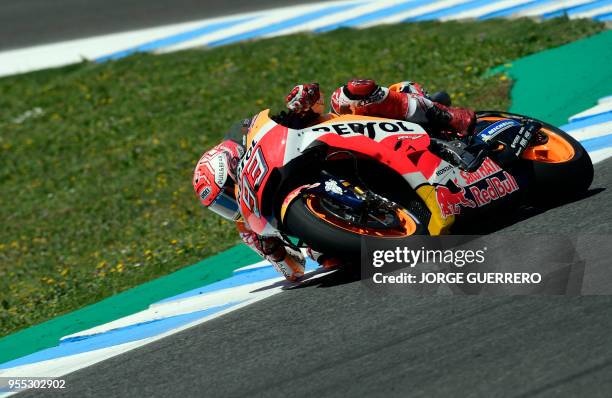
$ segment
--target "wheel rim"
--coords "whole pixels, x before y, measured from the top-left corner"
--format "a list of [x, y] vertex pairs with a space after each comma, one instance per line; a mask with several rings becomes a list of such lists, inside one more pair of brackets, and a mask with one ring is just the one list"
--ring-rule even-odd
[[[534, 161], [546, 163], [562, 163], [571, 160], [575, 155], [575, 151], [571, 143], [549, 128], [543, 127], [539, 130], [549, 138], [546, 143], [528, 147], [522, 154], [522, 158]], [[478, 120], [495, 121], [505, 119], [500, 117], [485, 117]]]
[[545, 133], [549, 140], [544, 144], [528, 147], [523, 153], [522, 157], [531, 160], [548, 163], [562, 163], [571, 160], [575, 155], [575, 151], [572, 145], [561, 136], [546, 128], [542, 128], [540, 131]]
[[[307, 209], [321, 220], [338, 228], [352, 232], [361, 235], [379, 237], [401, 237], [413, 235], [417, 229], [417, 223], [411, 214], [405, 210], [400, 208], [392, 210], [377, 209], [380, 214], [368, 214], [370, 223], [362, 224], [347, 220], [349, 214], [345, 213], [352, 209], [342, 207], [335, 205], [337, 209], [333, 209], [334, 204], [319, 197], [314, 195], [308, 195], [304, 198]], [[385, 220], [380, 220], [383, 215]], [[345, 214], [341, 214], [344, 210]]]

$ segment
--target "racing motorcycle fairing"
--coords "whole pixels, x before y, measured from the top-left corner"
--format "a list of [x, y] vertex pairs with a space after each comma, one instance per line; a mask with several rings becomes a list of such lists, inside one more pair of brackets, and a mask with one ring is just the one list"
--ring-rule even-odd
[[347, 151], [377, 161], [398, 173], [409, 183], [406, 189], [427, 183], [427, 178], [434, 174], [442, 160], [427, 150], [429, 143], [429, 136], [421, 126], [409, 122], [364, 116], [350, 115], [335, 116], [314, 126], [300, 130], [290, 129], [274, 122], [269, 116], [269, 109], [261, 112], [252, 120], [246, 140], [247, 146], [246, 153], [238, 165], [238, 194], [240, 210], [246, 222], [256, 232], [263, 235], [276, 233], [278, 223], [272, 212], [261, 211], [266, 207], [266, 201], [279, 202], [273, 198], [275, 192], [264, 189], [276, 169], [282, 176], [277, 184], [282, 186], [285, 178], [294, 173], [282, 172], [285, 167], [307, 154], [311, 150], [326, 149], [329, 153], [338, 150]]
[[276, 123], [269, 116], [269, 110], [264, 110], [252, 119], [246, 141], [247, 149], [238, 166], [238, 191], [239, 207], [244, 219], [252, 230], [261, 235], [279, 235], [283, 216], [291, 201], [298, 197], [302, 189], [312, 189], [312, 184], [320, 181], [322, 163], [330, 154], [342, 152], [373, 161], [400, 176], [405, 183], [399, 189], [407, 193], [415, 192], [431, 212], [428, 228], [430, 234], [446, 233], [455, 220], [455, 216], [462, 215], [505, 200], [520, 189], [515, 177], [488, 156], [475, 172], [467, 172], [444, 160], [430, 150], [430, 137], [420, 125], [404, 121], [356, 115], [333, 116], [319, 124], [299, 130], [291, 129]]

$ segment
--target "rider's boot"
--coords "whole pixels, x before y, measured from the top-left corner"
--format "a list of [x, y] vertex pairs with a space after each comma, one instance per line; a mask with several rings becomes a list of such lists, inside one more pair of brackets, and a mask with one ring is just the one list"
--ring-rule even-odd
[[427, 108], [426, 113], [428, 124], [436, 129], [443, 131], [449, 131], [460, 138], [469, 136], [473, 133], [476, 122], [476, 118], [475, 113], [471, 110], [466, 108], [452, 107], [448, 107], [441, 104], [432, 102], [432, 105]]
[[316, 261], [319, 265], [323, 267], [324, 269], [329, 270], [336, 268], [342, 264], [339, 258], [323, 254], [323, 253], [310, 249], [312, 248], [307, 248], [306, 251], [309, 257]]

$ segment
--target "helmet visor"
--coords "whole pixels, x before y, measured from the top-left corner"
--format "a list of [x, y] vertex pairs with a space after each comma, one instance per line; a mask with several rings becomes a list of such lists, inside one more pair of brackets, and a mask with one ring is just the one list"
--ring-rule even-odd
[[239, 218], [240, 212], [239, 214], [238, 204], [235, 197], [232, 193], [228, 193], [229, 189], [223, 189], [217, 197], [208, 207], [211, 210], [217, 214], [229, 220], [236, 220]]

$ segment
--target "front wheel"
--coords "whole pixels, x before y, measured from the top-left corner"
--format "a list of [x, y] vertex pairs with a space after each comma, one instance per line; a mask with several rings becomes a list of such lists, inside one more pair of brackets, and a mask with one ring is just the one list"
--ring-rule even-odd
[[410, 211], [398, 205], [394, 206], [370, 208], [365, 212], [342, 205], [324, 196], [306, 192], [292, 202], [287, 211], [285, 218], [285, 224], [292, 234], [302, 239], [311, 248], [325, 254], [356, 258], [361, 254], [361, 238], [365, 236], [375, 240], [392, 238], [399, 239], [413, 235], [427, 233], [422, 221]]
[[545, 122], [535, 119], [515, 114], [503, 112], [478, 112], [478, 121], [489, 121], [493, 122], [503, 119], [529, 119], [542, 124], [541, 133], [546, 136], [545, 142], [530, 146], [523, 152], [522, 157], [529, 179], [529, 190], [531, 199], [538, 202], [545, 200], [562, 200], [580, 195], [586, 191], [592, 183], [594, 174], [592, 162], [588, 154], [579, 142], [562, 130]]

